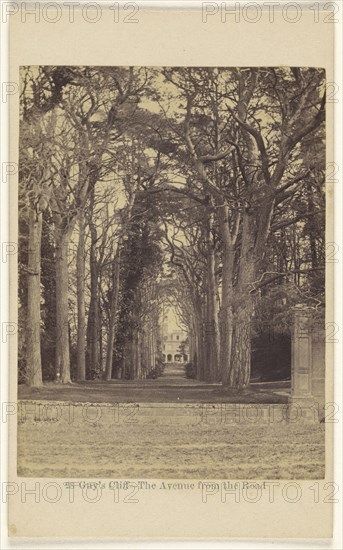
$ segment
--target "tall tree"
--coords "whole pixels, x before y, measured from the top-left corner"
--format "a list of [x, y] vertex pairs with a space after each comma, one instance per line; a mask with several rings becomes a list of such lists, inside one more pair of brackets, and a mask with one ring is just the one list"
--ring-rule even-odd
[[63, 89], [69, 83], [70, 75], [62, 68], [51, 68], [47, 70], [41, 67], [37, 68], [24, 67], [21, 71], [21, 93], [20, 97], [21, 117], [19, 152], [19, 182], [21, 202], [21, 212], [27, 216], [28, 236], [28, 247], [27, 274], [28, 278], [27, 289], [26, 349], [27, 383], [34, 386], [40, 386], [42, 382], [41, 347], [41, 243], [43, 214], [48, 207], [50, 196], [50, 186], [53, 170], [49, 162], [54, 146], [54, 132], [55, 120], [54, 111], [60, 99]]
[[228, 71], [216, 69], [178, 69], [164, 71], [165, 78], [176, 87], [185, 112], [183, 137], [190, 157], [191, 164], [202, 184], [212, 196], [217, 208], [222, 246], [221, 366], [223, 383], [233, 388], [242, 389], [248, 384], [250, 376], [250, 325], [254, 307], [250, 290], [253, 283], [263, 271], [265, 252], [275, 205], [289, 197], [294, 187], [307, 177], [299, 153], [299, 144], [318, 130], [325, 118], [325, 95], [322, 89], [324, 76], [322, 72], [309, 69], [245, 69]]

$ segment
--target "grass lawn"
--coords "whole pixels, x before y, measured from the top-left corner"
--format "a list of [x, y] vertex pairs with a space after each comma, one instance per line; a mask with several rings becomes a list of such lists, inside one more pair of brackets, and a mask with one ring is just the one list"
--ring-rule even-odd
[[187, 407], [183, 405], [170, 412], [167, 406], [156, 405], [161, 417], [143, 416], [136, 421], [127, 414], [120, 416], [118, 409], [129, 406], [91, 405], [52, 402], [50, 414], [42, 415], [43, 402], [23, 402], [30, 412], [18, 419], [18, 476], [86, 478], [182, 478], [229, 479], [319, 479], [324, 477], [324, 424], [290, 424], [283, 422], [252, 423], [247, 421], [227, 422], [218, 416], [209, 417], [202, 421], [200, 416], [195, 423], [195, 417], [177, 417], [177, 410], [187, 414]]
[[178, 378], [174, 379], [162, 378], [156, 380], [124, 381], [114, 380], [109, 382], [93, 381], [75, 383], [64, 385], [52, 383], [47, 383], [41, 388], [31, 388], [25, 385], [20, 385], [18, 389], [18, 398], [25, 400], [29, 399], [55, 401], [106, 403], [124, 403], [128, 402], [151, 403], [278, 403], [287, 403], [287, 395], [279, 395], [274, 392], [288, 390], [290, 386], [290, 381], [284, 382], [256, 384], [251, 384], [247, 389], [240, 393], [231, 392], [223, 389], [220, 384], [209, 384], [192, 380]]
[[85, 478], [192, 478], [217, 479], [319, 479], [324, 477], [324, 424], [285, 423], [273, 418], [257, 422], [227, 414], [227, 407], [235, 409], [237, 403], [258, 408], [262, 403], [280, 409], [286, 402], [291, 382], [255, 383], [241, 393], [225, 391], [220, 384], [210, 384], [186, 379], [181, 367], [168, 370], [167, 374], [155, 380], [100, 382], [96, 381], [63, 385], [51, 383], [37, 390], [21, 385], [18, 391], [21, 406], [18, 425], [18, 474], [22, 476]]

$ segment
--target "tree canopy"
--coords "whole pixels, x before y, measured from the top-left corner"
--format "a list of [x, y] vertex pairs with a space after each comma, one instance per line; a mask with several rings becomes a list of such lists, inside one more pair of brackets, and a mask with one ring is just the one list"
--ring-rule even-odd
[[41, 67], [21, 68], [19, 205], [20, 217], [20, 380], [34, 386], [52, 378], [63, 383], [98, 376], [108, 380], [113, 377], [146, 378], [162, 361], [161, 310], [163, 303], [175, 308], [187, 332], [191, 359], [198, 379], [221, 382], [224, 386], [240, 391], [250, 382], [252, 342], [272, 322], [276, 334], [288, 334], [294, 305], [301, 303], [323, 318], [324, 305], [325, 249], [325, 75], [323, 69], [282, 67], [226, 68], [200, 67]]

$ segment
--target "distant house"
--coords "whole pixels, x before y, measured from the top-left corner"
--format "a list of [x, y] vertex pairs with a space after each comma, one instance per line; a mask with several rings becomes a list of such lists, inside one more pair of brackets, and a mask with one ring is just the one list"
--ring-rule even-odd
[[189, 351], [188, 346], [185, 342], [188, 335], [183, 331], [179, 330], [175, 330], [169, 333], [165, 333], [163, 337], [163, 361], [167, 363], [171, 363], [175, 362], [186, 363], [189, 358]]

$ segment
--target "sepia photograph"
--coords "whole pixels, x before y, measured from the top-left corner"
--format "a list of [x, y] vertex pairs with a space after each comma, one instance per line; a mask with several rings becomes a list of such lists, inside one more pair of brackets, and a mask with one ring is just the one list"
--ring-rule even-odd
[[18, 206], [18, 364], [17, 473], [19, 477], [145, 479], [321, 480], [325, 478], [325, 361], [325, 340], [335, 334], [335, 323], [325, 323], [325, 255], [336, 253], [325, 244], [326, 208], [326, 70], [315, 66], [154, 66], [24, 65], [20, 66]]

